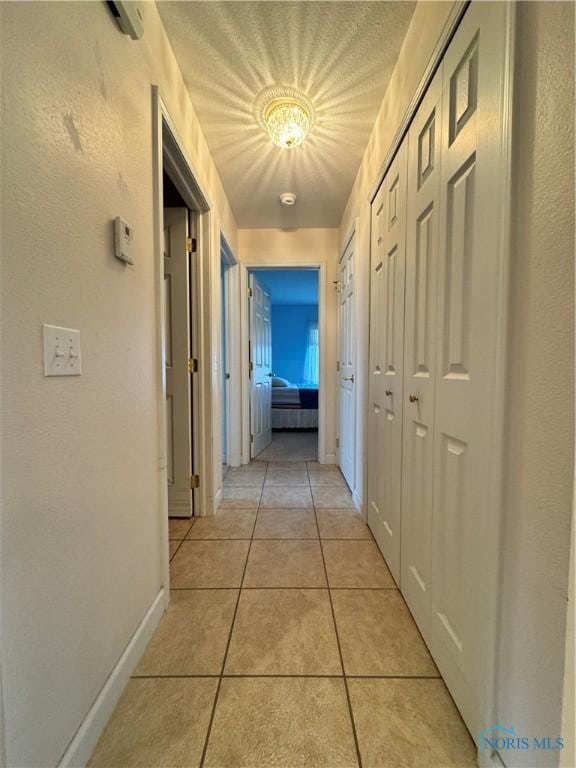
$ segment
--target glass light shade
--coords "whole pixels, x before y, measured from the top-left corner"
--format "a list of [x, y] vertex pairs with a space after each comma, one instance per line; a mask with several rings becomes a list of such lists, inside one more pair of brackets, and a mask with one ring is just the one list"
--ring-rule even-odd
[[264, 116], [264, 120], [270, 137], [275, 144], [283, 148], [292, 148], [302, 144], [311, 127], [311, 114], [305, 105], [296, 99], [288, 98], [281, 98], [274, 100], [267, 105]]

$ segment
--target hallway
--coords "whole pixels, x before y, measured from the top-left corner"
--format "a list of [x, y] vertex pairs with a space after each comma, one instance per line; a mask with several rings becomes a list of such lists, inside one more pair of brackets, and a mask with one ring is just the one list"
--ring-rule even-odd
[[382, 768], [462, 768], [475, 765], [475, 748], [372, 538], [354, 507], [338, 469], [311, 462], [255, 462], [227, 474], [225, 510], [214, 518], [170, 522], [172, 601], [99, 743], [90, 763], [93, 768], [120, 766], [300, 766], [378, 766]]
[[255, 460], [260, 462], [297, 461], [315, 461], [318, 456], [318, 431], [307, 430], [305, 431], [285, 430], [287, 431], [273, 431], [271, 444], [258, 455]]
[[312, 2], [308, 0], [115, 0], [69, 3], [0, 0], [1, 201], [0, 542], [0, 768], [204, 768], [335, 768], [339, 766], [382, 768], [576, 768], [574, 697], [575, 405], [575, 4], [571, 2], [372, 0]]

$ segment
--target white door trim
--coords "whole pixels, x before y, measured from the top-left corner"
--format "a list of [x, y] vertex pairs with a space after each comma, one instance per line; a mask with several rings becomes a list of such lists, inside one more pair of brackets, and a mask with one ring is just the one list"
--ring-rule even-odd
[[214, 219], [210, 211], [210, 201], [198, 183], [196, 174], [168, 111], [162, 100], [159, 87], [152, 85], [153, 209], [155, 264], [156, 357], [155, 363], [158, 445], [159, 493], [158, 507], [160, 538], [162, 584], [166, 608], [169, 602], [169, 553], [166, 424], [165, 404], [166, 390], [165, 359], [165, 318], [163, 288], [164, 277], [163, 254], [163, 178], [165, 141], [169, 138], [172, 150], [171, 159], [188, 193], [184, 201], [193, 209], [200, 209], [197, 215], [198, 255], [193, 267], [195, 271], [192, 326], [193, 352], [202, 363], [194, 385], [194, 427], [193, 431], [195, 471], [201, 478], [200, 488], [194, 491], [195, 515], [213, 514], [214, 505], [213, 490], [211, 376], [210, 267], [214, 243], [211, 234]]
[[241, 265], [240, 282], [240, 305], [241, 315], [240, 332], [241, 336], [242, 400], [242, 464], [248, 464], [250, 460], [250, 392], [249, 369], [249, 312], [248, 289], [248, 272], [253, 269], [319, 269], [318, 321], [319, 325], [320, 363], [318, 430], [318, 462], [323, 463], [336, 463], [336, 454], [326, 454], [326, 385], [328, 373], [327, 368], [327, 265], [321, 262], [315, 263], [294, 260], [286, 263], [270, 262], [245, 263]]

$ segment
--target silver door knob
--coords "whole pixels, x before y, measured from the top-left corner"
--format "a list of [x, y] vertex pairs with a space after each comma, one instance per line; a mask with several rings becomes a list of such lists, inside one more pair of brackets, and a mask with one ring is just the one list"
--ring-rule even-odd
[[386, 396], [391, 397], [393, 393], [392, 394], [392, 390], [388, 389], [386, 389], [385, 392]]
[[419, 397], [418, 396], [414, 394], [410, 394], [409, 397], [410, 404], [411, 403], [416, 403], [419, 399]]
[[343, 377], [344, 382], [345, 381], [349, 381], [354, 382], [355, 380], [355, 379], [354, 375], [350, 375], [352, 376], [347, 376]]

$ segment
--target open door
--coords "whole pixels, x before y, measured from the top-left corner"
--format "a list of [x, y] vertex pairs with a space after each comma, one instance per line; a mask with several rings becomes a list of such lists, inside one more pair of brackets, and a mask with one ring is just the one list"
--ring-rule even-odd
[[164, 209], [164, 287], [165, 291], [166, 411], [169, 516], [174, 517], [191, 517], [193, 513], [193, 489], [195, 485], [193, 471], [191, 361], [190, 296], [190, 261], [191, 241], [189, 235], [189, 210], [184, 207]]
[[272, 442], [271, 415], [272, 346], [271, 323], [271, 296], [254, 275], [250, 274], [249, 278], [250, 294], [250, 355], [251, 411], [251, 458], [258, 455]]

